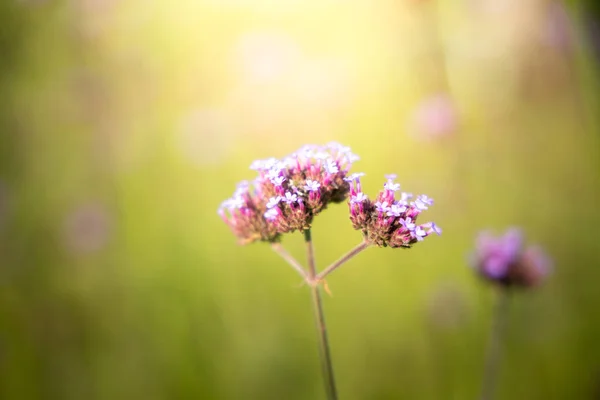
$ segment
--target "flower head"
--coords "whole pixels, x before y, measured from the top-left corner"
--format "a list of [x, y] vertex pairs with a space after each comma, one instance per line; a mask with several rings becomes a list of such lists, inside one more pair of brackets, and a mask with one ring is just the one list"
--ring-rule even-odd
[[399, 190], [400, 185], [394, 182], [396, 175], [388, 175], [383, 189], [373, 202], [361, 192], [354, 195], [360, 195], [361, 204], [357, 205], [357, 198], [352, 197], [349, 203], [350, 209], [350, 219], [353, 225], [354, 229], [361, 230], [367, 241], [373, 244], [384, 247], [386, 246], [393, 247], [410, 248], [414, 243], [422, 241], [432, 233], [441, 234], [441, 229], [433, 221], [421, 225], [417, 224], [417, 218], [421, 212], [433, 204], [433, 200], [424, 195], [419, 196], [416, 202], [410, 204], [406, 201], [411, 195], [402, 192], [399, 199], [395, 199], [395, 192]]
[[497, 237], [487, 231], [481, 232], [477, 237], [475, 250], [471, 257], [471, 264], [483, 278], [504, 286], [520, 286], [529, 287], [538, 285], [548, 273], [550, 269], [551, 261], [539, 247], [533, 247], [523, 248], [523, 235], [520, 229], [510, 228], [501, 236]]
[[[253, 162], [249, 167], [259, 174], [252, 184], [246, 181], [239, 184], [232, 197], [224, 201], [219, 208], [218, 212], [243, 245], [259, 240], [273, 242], [279, 240], [281, 234], [310, 228], [313, 218], [331, 203], [339, 203], [347, 199], [351, 191], [351, 180], [348, 175], [353, 162], [359, 159], [347, 147], [333, 142], [323, 146], [311, 145], [304, 146], [283, 159], [270, 158]], [[351, 175], [355, 180], [361, 175]], [[351, 194], [356, 197], [357, 192]]]

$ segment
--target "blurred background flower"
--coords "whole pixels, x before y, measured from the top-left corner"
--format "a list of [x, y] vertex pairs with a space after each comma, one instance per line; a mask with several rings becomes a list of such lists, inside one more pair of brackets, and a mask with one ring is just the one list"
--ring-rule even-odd
[[[489, 327], [491, 295], [463, 265], [474, 235], [484, 227], [522, 226], [529, 239], [552, 251], [553, 279], [512, 304], [505, 352], [511, 368], [504, 371], [498, 398], [592, 399], [600, 369], [599, 254], [595, 229], [600, 223], [600, 143], [598, 71], [590, 29], [598, 18], [592, 1], [430, 1], [374, 2], [241, 0], [160, 2], [132, 1], [0, 1], [0, 183], [0, 241], [0, 398], [121, 399], [221, 398], [238, 399], [317, 399], [322, 392], [312, 319], [297, 276], [264, 246], [240, 247], [214, 211], [241, 178], [252, 176], [251, 160], [287, 154], [307, 143], [347, 143], [361, 158], [359, 170], [369, 172], [362, 191], [376, 194], [382, 182], [372, 178], [393, 171], [405, 171], [397, 180], [416, 193], [426, 193], [437, 201], [427, 216], [445, 229], [441, 240], [426, 241], [411, 251], [366, 250], [327, 281], [336, 297], [324, 299], [340, 398], [468, 399], [477, 397], [484, 341]], [[331, 206], [314, 220], [313, 235], [318, 265], [327, 265], [361, 240], [352, 228], [346, 205]], [[301, 236], [290, 235], [283, 244], [301, 262], [304, 254]]]
[[102, 205], [95, 203], [80, 205], [72, 211], [66, 216], [63, 230], [64, 242], [65, 246], [70, 252], [77, 253], [88, 253], [101, 250], [106, 244], [109, 238], [111, 227], [110, 217], [106, 209]]
[[416, 139], [431, 140], [452, 134], [457, 130], [458, 124], [458, 116], [454, 105], [450, 97], [444, 94], [436, 94], [425, 99], [419, 104], [415, 110], [412, 121], [412, 126], [408, 127], [409, 132], [412, 132]]
[[531, 287], [539, 285], [547, 276], [550, 272], [552, 263], [550, 258], [540, 246], [531, 246], [525, 247], [522, 230], [513, 227], [507, 230], [504, 234], [497, 237], [488, 231], [481, 232], [477, 237], [475, 250], [470, 257], [471, 267], [483, 278], [502, 286], [511, 287]]

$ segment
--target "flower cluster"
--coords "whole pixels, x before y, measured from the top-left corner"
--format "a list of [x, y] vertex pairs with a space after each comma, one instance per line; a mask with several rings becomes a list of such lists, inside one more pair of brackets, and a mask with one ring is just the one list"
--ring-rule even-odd
[[503, 236], [497, 237], [486, 231], [479, 234], [476, 243], [476, 250], [471, 256], [471, 264], [483, 278], [504, 286], [517, 286], [530, 287], [538, 285], [547, 275], [551, 267], [551, 261], [541, 248], [534, 246], [524, 248], [522, 232], [515, 227], [507, 230]]
[[350, 186], [346, 178], [352, 163], [360, 159], [347, 147], [334, 142], [323, 146], [307, 145], [281, 160], [274, 158], [255, 161], [249, 166], [259, 174], [252, 183], [246, 181], [239, 184], [233, 196], [222, 203], [218, 212], [243, 245], [259, 240], [273, 242], [278, 240], [281, 234], [310, 228], [313, 218], [331, 203], [339, 203], [347, 198]]
[[399, 200], [395, 198], [395, 192], [400, 191], [400, 184], [395, 182], [396, 175], [386, 175], [387, 181], [382, 190], [373, 203], [362, 191], [360, 180], [361, 174], [353, 174], [345, 179], [351, 183], [349, 204], [351, 221], [354, 229], [361, 230], [367, 242], [383, 247], [394, 247], [409, 248], [415, 243], [422, 240], [432, 233], [441, 234], [441, 229], [433, 222], [418, 225], [416, 221], [419, 214], [433, 204], [433, 200], [425, 195], [420, 195], [412, 202], [413, 194], [401, 192]]

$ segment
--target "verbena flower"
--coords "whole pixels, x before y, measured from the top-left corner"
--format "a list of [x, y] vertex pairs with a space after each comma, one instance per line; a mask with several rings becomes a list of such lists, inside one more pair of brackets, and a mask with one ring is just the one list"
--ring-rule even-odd
[[505, 286], [518, 286], [529, 287], [538, 285], [549, 273], [551, 266], [551, 260], [540, 247], [534, 246], [524, 248], [522, 231], [517, 228], [510, 228], [501, 236], [497, 237], [488, 231], [481, 232], [477, 237], [475, 250], [471, 257], [470, 263], [484, 279]]
[[435, 223], [431, 222], [419, 225], [417, 219], [421, 212], [433, 204], [433, 200], [424, 195], [418, 196], [415, 202], [408, 202], [412, 194], [402, 192], [399, 199], [395, 199], [395, 193], [400, 189], [400, 185], [394, 182], [396, 175], [387, 175], [383, 190], [379, 194], [374, 201], [370, 200], [361, 190], [360, 176], [352, 176], [351, 182], [349, 208], [351, 221], [354, 229], [362, 231], [366, 241], [373, 245], [394, 247], [409, 248], [415, 243], [434, 233], [440, 235], [442, 231]]
[[[310, 145], [304, 146], [294, 153], [280, 160], [275, 158], [254, 161], [249, 168], [257, 171], [258, 175], [252, 182], [241, 182], [233, 196], [222, 203], [218, 212], [243, 245], [258, 240], [272, 242], [278, 241], [281, 234], [310, 228], [313, 218], [327, 207], [328, 203], [339, 203], [347, 199], [350, 188], [348, 173], [353, 163], [359, 159], [348, 147], [333, 142], [324, 146]], [[361, 174], [354, 174], [350, 177], [357, 177]]]

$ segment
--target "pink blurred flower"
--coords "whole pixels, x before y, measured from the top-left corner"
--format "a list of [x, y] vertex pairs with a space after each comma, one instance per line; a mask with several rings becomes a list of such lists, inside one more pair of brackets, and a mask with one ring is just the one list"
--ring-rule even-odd
[[423, 100], [416, 108], [412, 117], [410, 131], [417, 137], [423, 139], [434, 139], [451, 134], [456, 131], [458, 124], [458, 115], [453, 102], [450, 96], [444, 93], [440, 93], [431, 96]]
[[573, 27], [569, 16], [563, 4], [559, 1], [552, 1], [548, 6], [546, 17], [542, 26], [542, 39], [545, 44], [558, 49], [567, 50], [572, 47], [573, 35]]
[[523, 235], [521, 230], [517, 228], [510, 228], [501, 236], [496, 236], [488, 231], [481, 232], [477, 237], [475, 250], [471, 257], [471, 266], [486, 280], [505, 286], [515, 286], [530, 287], [539, 285], [548, 275], [552, 265], [552, 261], [540, 247], [536, 246], [525, 247], [523, 241]]
[[111, 228], [111, 217], [107, 210], [102, 204], [94, 203], [89, 203], [80, 206], [68, 214], [64, 222], [63, 233], [64, 243], [66, 248], [73, 253], [90, 253], [95, 252], [103, 248], [108, 241]]

